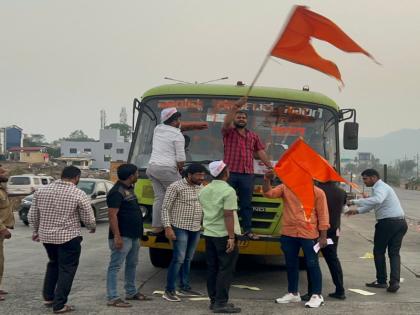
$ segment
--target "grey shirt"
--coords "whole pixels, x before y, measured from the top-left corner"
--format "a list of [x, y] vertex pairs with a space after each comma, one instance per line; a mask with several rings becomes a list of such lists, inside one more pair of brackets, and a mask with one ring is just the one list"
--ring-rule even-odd
[[358, 206], [357, 211], [360, 213], [365, 213], [375, 209], [375, 216], [377, 220], [388, 218], [399, 217], [403, 217], [404, 213], [399, 200], [394, 190], [387, 184], [381, 180], [379, 180], [372, 186], [373, 192], [371, 197], [354, 200], [354, 204]]

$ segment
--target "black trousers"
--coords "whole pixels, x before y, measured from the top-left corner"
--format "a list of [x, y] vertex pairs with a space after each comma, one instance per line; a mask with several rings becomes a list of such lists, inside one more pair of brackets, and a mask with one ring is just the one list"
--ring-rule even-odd
[[400, 281], [400, 267], [401, 263], [400, 254], [400, 250], [403, 238], [407, 231], [408, 227], [405, 219], [398, 219], [388, 218], [379, 220], [375, 226], [374, 243], [374, 247], [373, 251], [376, 270], [377, 283], [386, 283], [387, 279], [386, 261], [385, 254], [387, 248], [390, 264], [390, 284], [398, 284]]
[[[320, 250], [327, 264], [334, 284], [336, 288], [335, 293], [340, 294], [344, 294], [345, 292], [343, 280], [343, 273], [340, 261], [337, 254], [338, 245], [339, 237], [334, 233], [332, 234], [328, 233], [327, 237], [333, 240], [334, 244], [325, 247]], [[312, 287], [310, 279], [308, 272], [307, 271], [308, 287], [308, 294], [312, 296]]]
[[213, 237], [205, 236], [206, 244], [206, 258], [208, 274], [207, 275], [207, 291], [212, 305], [219, 306], [225, 306], [229, 299], [229, 290], [231, 285], [236, 264], [239, 253], [237, 245], [231, 253], [226, 253], [226, 249], [228, 237]]
[[45, 243], [43, 244], [47, 252], [49, 260], [45, 276], [43, 290], [43, 296], [46, 301], [53, 301], [53, 310], [56, 311], [62, 309], [67, 302], [68, 296], [71, 290], [73, 280], [77, 270], [81, 251], [81, 245], [82, 237], [77, 237], [63, 244], [53, 244]]

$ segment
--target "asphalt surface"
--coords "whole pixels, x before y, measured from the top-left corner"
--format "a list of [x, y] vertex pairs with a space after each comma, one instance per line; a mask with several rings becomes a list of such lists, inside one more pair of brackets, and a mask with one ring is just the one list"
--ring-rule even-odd
[[[288, 305], [276, 305], [274, 299], [286, 293], [287, 287], [286, 273], [280, 259], [241, 257], [233, 283], [260, 288], [259, 292], [246, 289], [231, 288], [231, 301], [242, 308], [242, 314], [420, 314], [420, 192], [396, 189], [408, 217], [409, 230], [404, 240], [402, 250], [401, 288], [396, 294], [388, 293], [383, 289], [372, 289], [364, 287], [364, 283], [373, 281], [375, 277], [373, 259], [359, 257], [369, 257], [372, 252], [372, 241], [375, 221], [371, 213], [342, 219], [342, 231], [339, 248], [339, 253], [344, 271], [347, 300], [339, 301], [326, 297], [334, 288], [325, 262], [321, 259], [321, 265], [323, 273], [323, 291], [326, 301], [324, 306], [318, 309], [305, 309], [303, 303]], [[106, 306], [105, 294], [106, 272], [109, 256], [107, 241], [108, 222], [104, 220], [99, 222], [97, 232], [93, 235], [83, 231], [84, 237], [81, 260], [71, 293], [69, 303], [76, 307], [75, 314], [209, 314], [208, 301], [193, 301], [185, 299], [180, 303], [165, 302], [158, 294], [150, 302], [134, 302], [132, 309], [114, 309]], [[2, 287], [11, 293], [0, 304], [0, 314], [51, 314], [51, 310], [42, 305], [41, 289], [47, 260], [45, 252], [41, 244], [31, 242], [31, 229], [23, 225], [18, 219], [12, 239], [5, 242], [6, 267]], [[150, 295], [156, 290], [163, 290], [167, 270], [153, 267], [149, 261], [148, 248], [141, 248], [138, 270], [138, 283], [143, 293]], [[205, 292], [206, 267], [199, 256], [192, 268], [191, 278], [193, 289]], [[300, 275], [300, 291], [303, 295], [306, 291], [306, 272], [302, 271]], [[347, 289], [360, 289], [375, 293], [375, 295], [367, 296], [352, 292]], [[123, 292], [123, 284], [120, 280], [120, 292]]]

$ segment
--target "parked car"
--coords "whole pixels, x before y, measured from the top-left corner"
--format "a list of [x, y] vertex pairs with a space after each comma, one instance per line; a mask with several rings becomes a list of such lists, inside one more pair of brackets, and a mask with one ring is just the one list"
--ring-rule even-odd
[[[106, 196], [109, 190], [113, 187], [113, 183], [107, 180], [100, 179], [86, 178], [81, 178], [77, 186], [79, 188], [85, 192], [91, 200], [91, 205], [96, 219], [108, 218], [108, 208], [106, 202]], [[23, 199], [20, 205], [18, 210], [19, 216], [25, 225], [29, 225], [27, 216], [32, 203], [33, 193]]]
[[27, 195], [32, 194], [35, 190], [44, 185], [47, 185], [53, 181], [54, 181], [54, 178], [50, 176], [42, 175], [26, 174], [18, 175], [10, 176], [7, 184], [7, 188], [8, 194], [12, 196], [15, 195]]

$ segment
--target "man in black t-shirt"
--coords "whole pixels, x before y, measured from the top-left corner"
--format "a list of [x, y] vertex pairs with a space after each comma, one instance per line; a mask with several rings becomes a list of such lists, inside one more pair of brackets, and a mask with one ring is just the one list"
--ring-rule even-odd
[[109, 235], [109, 246], [111, 250], [110, 261], [107, 274], [107, 292], [108, 306], [121, 307], [131, 307], [132, 305], [119, 297], [117, 289], [117, 282], [118, 272], [125, 261], [125, 280], [126, 300], [148, 300], [149, 298], [139, 292], [136, 287], [136, 270], [140, 243], [140, 239], [143, 234], [143, 223], [141, 211], [135, 194], [133, 185], [137, 182], [138, 176], [138, 170], [136, 166], [132, 164], [124, 164], [119, 166], [117, 172], [119, 180], [109, 192], [107, 196], [108, 213], [110, 226]]
[[[347, 195], [345, 191], [339, 187], [337, 182], [331, 182], [322, 183], [318, 182], [317, 186], [324, 191], [327, 201], [330, 227], [327, 232], [327, 238], [331, 238], [334, 244], [325, 247], [321, 249], [322, 254], [327, 264], [334, 284], [336, 288], [335, 292], [329, 294], [330, 297], [342, 300], [346, 299], [343, 281], [343, 273], [340, 261], [337, 254], [337, 250], [340, 232], [341, 216], [343, 208], [346, 203]], [[301, 297], [303, 301], [311, 296], [311, 282], [308, 274], [308, 294]]]

